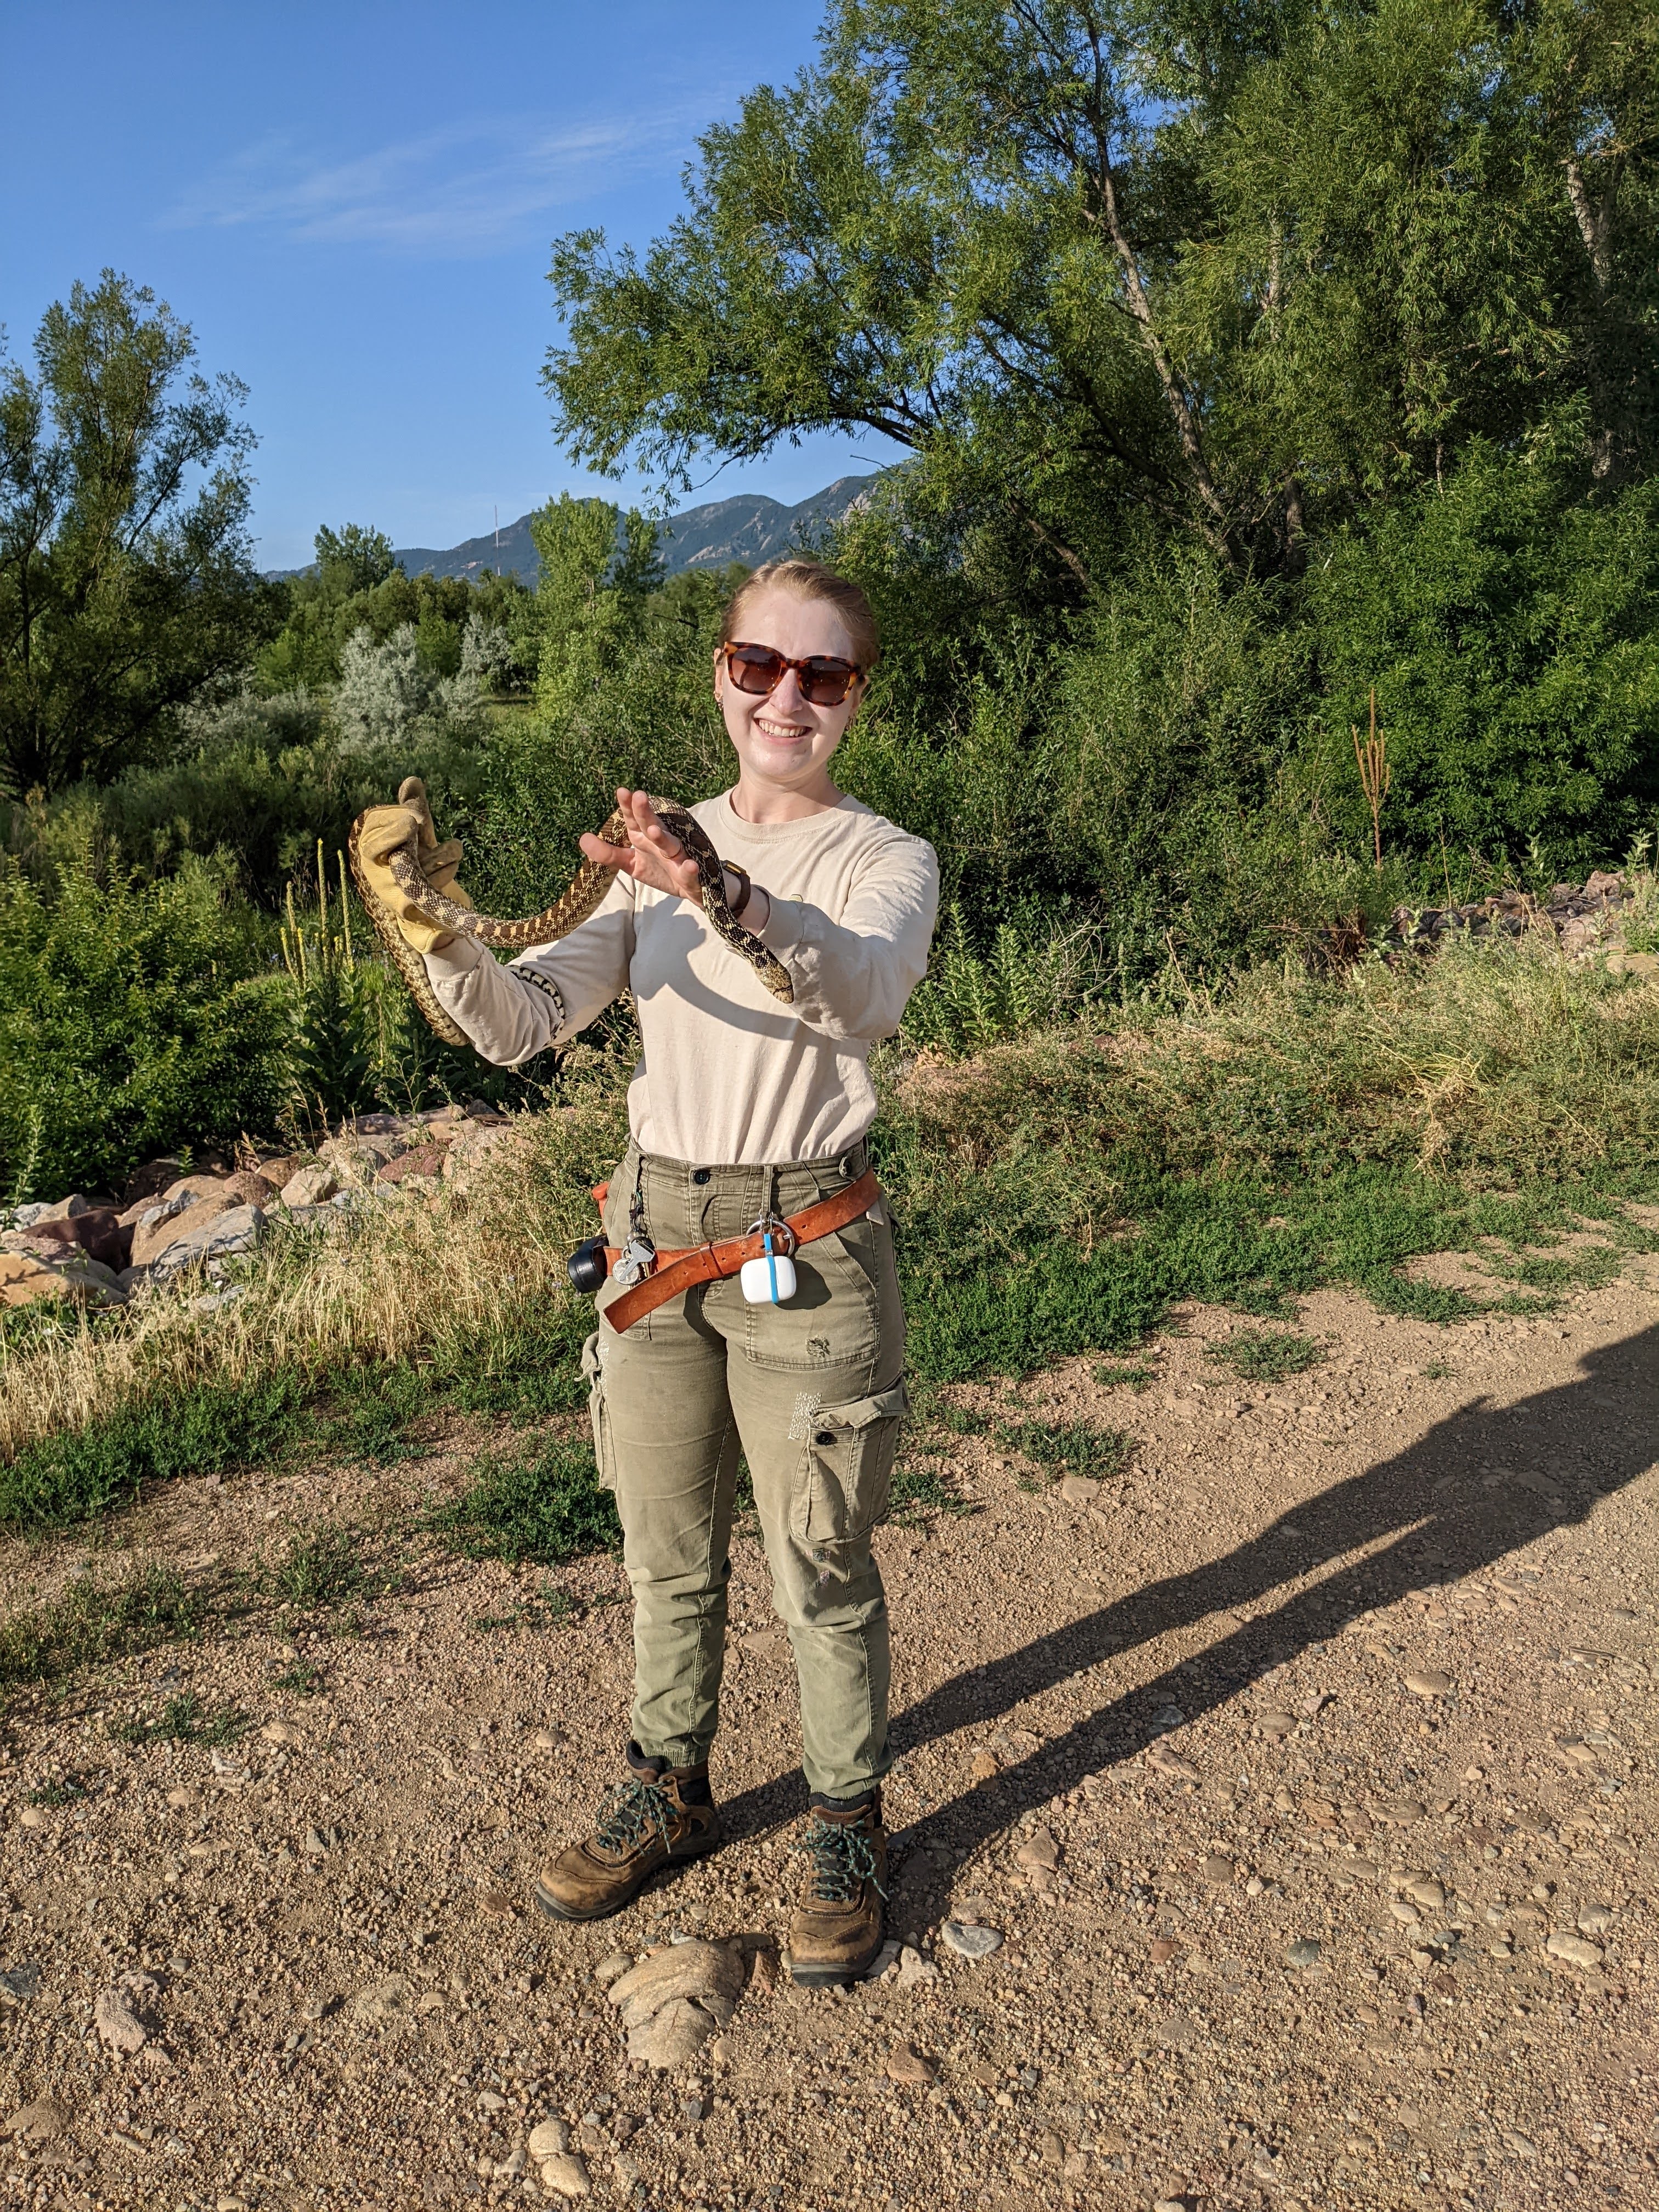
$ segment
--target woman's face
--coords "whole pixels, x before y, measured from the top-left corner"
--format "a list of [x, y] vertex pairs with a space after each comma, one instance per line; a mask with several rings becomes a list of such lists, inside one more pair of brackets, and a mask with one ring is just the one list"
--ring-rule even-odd
[[[866, 680], [860, 677], [842, 702], [832, 707], [815, 706], [802, 697], [797, 672], [790, 668], [770, 695], [757, 696], [740, 690], [732, 681], [722, 653], [716, 653], [714, 683], [726, 727], [747, 779], [789, 789], [806, 788], [819, 781], [862, 700]], [[826, 601], [802, 599], [786, 591], [775, 589], [752, 601], [742, 618], [740, 642], [769, 647], [793, 660], [828, 655], [852, 662], [855, 658], [854, 647], [834, 606]]]

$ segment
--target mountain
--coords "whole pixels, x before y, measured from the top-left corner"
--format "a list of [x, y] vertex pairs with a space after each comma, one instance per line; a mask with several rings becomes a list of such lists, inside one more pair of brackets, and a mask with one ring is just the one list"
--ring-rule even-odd
[[[818, 527], [841, 520], [877, 478], [873, 474], [843, 477], [799, 504], [788, 507], [761, 494], [742, 494], [684, 510], [663, 525], [659, 543], [668, 573], [738, 561], [751, 567], [788, 552]], [[411, 548], [397, 550], [396, 558], [410, 576], [429, 571], [438, 577], [476, 577], [483, 568], [514, 573], [533, 588], [540, 569], [526, 515], [495, 533], [488, 533], [446, 550]]]

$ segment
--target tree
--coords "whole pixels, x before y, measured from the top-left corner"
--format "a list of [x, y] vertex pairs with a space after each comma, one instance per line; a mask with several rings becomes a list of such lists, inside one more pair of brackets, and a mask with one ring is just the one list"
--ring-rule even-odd
[[325, 525], [319, 527], [313, 540], [319, 578], [327, 596], [335, 598], [372, 590], [392, 574], [398, 566], [389, 538], [379, 529], [349, 523], [337, 533]]
[[873, 429], [910, 451], [910, 507], [1024, 541], [1056, 580], [1082, 587], [1133, 553], [1136, 522], [1203, 540], [1231, 572], [1298, 568], [1310, 532], [1443, 473], [1470, 438], [1507, 447], [1571, 435], [1587, 471], [1642, 466], [1655, 434], [1655, 22], [1644, 0], [832, 0], [817, 63], [786, 88], [761, 87], [702, 138], [686, 213], [641, 258], [584, 230], [557, 241], [550, 276], [567, 327], [544, 369], [559, 434], [574, 457], [612, 472], [635, 460], [678, 488], [708, 454], [754, 459], [815, 428]]
[[43, 316], [34, 344], [37, 379], [14, 364], [0, 368], [0, 789], [54, 791], [85, 775], [102, 779], [164, 746], [178, 710], [205, 685], [240, 670], [276, 619], [273, 595], [255, 571], [247, 532], [252, 432], [238, 418], [246, 388], [233, 376], [198, 374], [191, 331], [149, 291], [107, 269], [92, 291], [78, 283]]

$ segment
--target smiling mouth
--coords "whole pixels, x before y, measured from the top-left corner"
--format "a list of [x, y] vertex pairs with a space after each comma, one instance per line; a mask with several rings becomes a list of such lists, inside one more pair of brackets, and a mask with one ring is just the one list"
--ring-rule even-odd
[[757, 715], [753, 725], [760, 733], [775, 740], [794, 741], [811, 734], [810, 725], [780, 723]]

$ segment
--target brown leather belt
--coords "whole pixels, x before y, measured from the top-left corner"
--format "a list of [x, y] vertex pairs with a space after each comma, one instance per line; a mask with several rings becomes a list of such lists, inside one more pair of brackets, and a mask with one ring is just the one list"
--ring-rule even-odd
[[[735, 1276], [748, 1260], [765, 1256], [765, 1243], [760, 1232], [687, 1249], [659, 1249], [654, 1272], [603, 1310], [603, 1319], [619, 1334], [651, 1311], [696, 1285]], [[881, 1194], [874, 1169], [869, 1169], [853, 1183], [782, 1222], [791, 1237], [790, 1250], [838, 1231], [867, 1211]], [[618, 1248], [605, 1247], [608, 1264], [613, 1267], [621, 1255]], [[593, 1194], [601, 1204], [608, 1185], [600, 1185]]]

